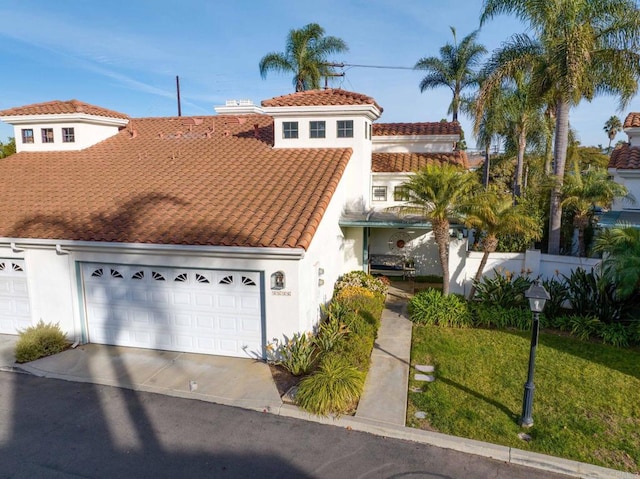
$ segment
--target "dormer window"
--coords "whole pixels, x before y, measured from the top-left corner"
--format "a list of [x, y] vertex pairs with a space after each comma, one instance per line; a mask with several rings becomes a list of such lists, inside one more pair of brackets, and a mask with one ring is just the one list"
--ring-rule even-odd
[[283, 122], [283, 138], [288, 139], [297, 139], [298, 137], [298, 122]]
[[309, 125], [310, 133], [310, 138], [326, 138], [326, 132], [325, 121], [311, 121]]
[[62, 128], [62, 141], [65, 143], [71, 143], [75, 142], [75, 135], [73, 126], [68, 128]]
[[34, 136], [33, 129], [22, 129], [22, 143], [34, 143]]
[[337, 138], [353, 138], [354, 134], [353, 127], [353, 120], [337, 120]]
[[54, 138], [53, 129], [51, 128], [42, 128], [41, 131], [42, 143], [52, 143], [54, 142]]

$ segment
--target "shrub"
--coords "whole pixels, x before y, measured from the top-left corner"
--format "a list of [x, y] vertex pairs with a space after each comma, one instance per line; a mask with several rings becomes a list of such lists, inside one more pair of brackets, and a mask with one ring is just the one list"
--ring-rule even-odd
[[334, 355], [327, 355], [323, 360], [315, 373], [305, 378], [300, 382], [296, 396], [296, 403], [304, 410], [314, 414], [326, 416], [331, 414], [339, 416], [339, 415], [352, 412], [355, 408], [364, 387], [365, 374], [354, 367], [344, 360]]
[[520, 330], [530, 330], [532, 323], [532, 314], [529, 310], [515, 307], [504, 307], [483, 302], [474, 304], [472, 308], [473, 321], [475, 325], [488, 328], [493, 327], [500, 329], [513, 328]]
[[588, 272], [581, 268], [572, 271], [569, 277], [565, 276], [569, 298], [573, 310], [573, 314], [585, 317], [594, 316], [605, 322], [616, 322], [621, 320], [628, 305], [624, 302], [618, 299], [616, 295], [616, 285], [595, 272]]
[[310, 333], [297, 333], [288, 338], [285, 336], [283, 343], [276, 339], [267, 346], [267, 350], [268, 360], [274, 364], [281, 366], [295, 376], [297, 376], [311, 372], [316, 362], [318, 350], [317, 346]]
[[15, 355], [17, 363], [24, 363], [55, 354], [65, 350], [70, 346], [65, 333], [63, 333], [58, 324], [44, 323], [41, 319], [36, 326], [30, 326], [19, 332], [19, 338], [15, 348]]
[[364, 287], [360, 286], [347, 286], [338, 292], [335, 296], [334, 301], [338, 302], [346, 309], [357, 313], [370, 323], [376, 326], [377, 329], [384, 305], [384, 295], [370, 291]]
[[567, 287], [564, 281], [562, 281], [553, 278], [542, 281], [542, 285], [550, 295], [550, 299], [545, 303], [544, 314], [549, 319], [560, 316], [566, 312], [566, 309], [562, 306], [568, 298], [568, 292]]
[[315, 344], [324, 352], [329, 351], [350, 332], [345, 323], [341, 321], [338, 317], [333, 316], [329, 316], [318, 325], [316, 336], [314, 338]]
[[573, 315], [569, 317], [569, 322], [571, 329], [571, 333], [582, 340], [587, 340], [592, 337], [598, 336], [603, 324], [596, 316], [585, 316]]
[[325, 356], [335, 356], [343, 358], [346, 362], [353, 366], [360, 371], [367, 372], [369, 368], [371, 359], [371, 353], [373, 349], [375, 341], [375, 329], [369, 326], [370, 330], [366, 333], [354, 334], [350, 334], [348, 338], [335, 344], [331, 352], [325, 354]]
[[388, 278], [386, 281], [368, 274], [362, 271], [352, 271], [342, 276], [336, 283], [334, 287], [334, 294], [338, 293], [345, 288], [352, 286], [356, 286], [364, 288], [374, 293], [378, 293], [383, 296], [386, 295], [388, 288]]
[[571, 331], [571, 326], [572, 316], [567, 314], [553, 317], [545, 317], [544, 325], [548, 327], [557, 329], [563, 331]]
[[531, 280], [526, 276], [514, 276], [507, 272], [503, 275], [500, 271], [494, 269], [495, 277], [483, 276], [480, 281], [474, 281], [476, 291], [473, 299], [477, 301], [490, 303], [501, 306], [505, 308], [513, 307], [528, 308], [528, 301], [524, 294], [531, 285]]
[[454, 327], [466, 327], [472, 324], [471, 316], [466, 301], [462, 297], [452, 294], [445, 296], [438, 290], [432, 289], [428, 289], [418, 293], [411, 298], [408, 305], [408, 310], [411, 321], [420, 324], [427, 324]]
[[618, 347], [628, 347], [631, 336], [631, 330], [621, 323], [610, 323], [608, 324], [603, 324], [599, 332], [603, 342]]

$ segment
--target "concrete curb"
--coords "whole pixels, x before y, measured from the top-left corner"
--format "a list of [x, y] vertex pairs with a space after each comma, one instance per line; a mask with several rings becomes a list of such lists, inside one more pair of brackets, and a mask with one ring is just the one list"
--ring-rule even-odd
[[319, 423], [336, 426], [380, 436], [411, 441], [489, 458], [509, 463], [579, 478], [590, 479], [639, 479], [639, 475], [598, 466], [518, 449], [434, 432], [393, 425], [371, 420], [360, 419], [351, 416], [338, 418], [322, 417], [312, 415], [301, 410], [295, 406], [285, 404], [280, 408], [279, 415]]

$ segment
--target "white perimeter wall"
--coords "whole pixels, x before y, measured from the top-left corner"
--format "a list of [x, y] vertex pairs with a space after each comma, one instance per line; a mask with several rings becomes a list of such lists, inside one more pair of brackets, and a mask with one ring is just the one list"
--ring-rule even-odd
[[[494, 269], [503, 272], [507, 271], [516, 275], [527, 274], [532, 278], [548, 279], [552, 278], [561, 279], [565, 276], [569, 276], [573, 270], [580, 268], [590, 271], [600, 263], [600, 259], [541, 254], [540, 250], [529, 250], [524, 253], [491, 253], [484, 271], [484, 276], [494, 276]], [[465, 252], [466, 245], [465, 241], [452, 240], [450, 247], [450, 292], [468, 295], [471, 285], [481, 261], [482, 252]]]

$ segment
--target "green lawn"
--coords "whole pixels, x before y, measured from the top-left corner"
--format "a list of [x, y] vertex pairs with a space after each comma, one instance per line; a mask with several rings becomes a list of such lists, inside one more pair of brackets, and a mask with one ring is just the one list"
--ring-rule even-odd
[[[534, 426], [527, 431], [516, 424], [522, 409], [523, 386], [526, 380], [531, 333], [478, 329], [452, 329], [430, 326], [413, 326], [412, 366], [419, 364], [435, 365], [436, 380], [432, 384], [414, 381], [414, 368], [411, 372], [407, 425], [590, 463], [636, 473], [640, 472], [640, 351], [616, 348], [552, 334], [541, 333], [537, 352], [533, 409]], [[532, 436], [528, 443], [517, 436], [522, 431]], [[415, 419], [415, 411], [425, 411], [427, 419]], [[414, 387], [421, 387], [423, 392], [410, 392]]]

